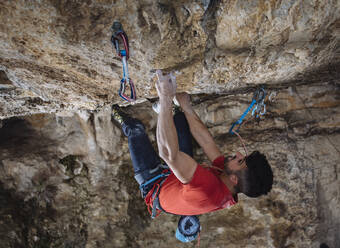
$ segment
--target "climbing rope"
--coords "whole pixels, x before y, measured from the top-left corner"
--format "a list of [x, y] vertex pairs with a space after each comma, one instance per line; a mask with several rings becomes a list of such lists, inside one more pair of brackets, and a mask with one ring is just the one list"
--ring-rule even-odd
[[248, 151], [245, 145], [245, 143], [240, 134], [236, 131], [233, 132], [237, 135], [241, 142], [243, 146], [246, 156], [248, 156]]
[[[126, 101], [131, 102], [135, 101], [136, 100], [136, 96], [135, 87], [133, 81], [129, 78], [128, 67], [127, 61], [128, 61], [130, 55], [128, 38], [126, 34], [123, 30], [122, 25], [120, 22], [114, 22], [111, 29], [113, 33], [111, 37], [111, 42], [115, 48], [117, 55], [121, 58], [123, 66], [123, 78], [121, 79], [121, 83], [120, 88], [118, 92], [119, 96]], [[128, 84], [130, 88], [130, 96], [126, 95], [125, 92]], [[124, 49], [120, 49], [119, 44], [123, 44]]]

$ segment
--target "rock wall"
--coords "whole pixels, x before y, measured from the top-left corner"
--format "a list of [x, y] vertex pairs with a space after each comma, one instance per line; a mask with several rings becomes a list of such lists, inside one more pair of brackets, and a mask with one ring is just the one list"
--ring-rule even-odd
[[[58, 114], [38, 114], [23, 118], [12, 118], [4, 121], [0, 133], [0, 175], [2, 204], [0, 209], [1, 235], [0, 247], [191, 247], [195, 246], [180, 244], [174, 237], [178, 217], [163, 214], [152, 222], [138, 191], [138, 184], [134, 181], [126, 140], [119, 128], [112, 124], [110, 114], [110, 105], [94, 112], [81, 112]], [[266, 153], [273, 168], [275, 177], [273, 189], [269, 195], [258, 199], [240, 198], [240, 203], [230, 209], [204, 215], [200, 217], [202, 225], [201, 247], [317, 247], [324, 242], [333, 248], [339, 246], [339, 161], [340, 129], [339, 84], [301, 82], [300, 85], [288, 85], [272, 90], [277, 96], [267, 103], [267, 113], [264, 119], [258, 123], [250, 117], [240, 131], [250, 151], [256, 149]], [[243, 149], [236, 136], [229, 135], [226, 131], [239, 116], [251, 101], [251, 95], [245, 91], [237, 94], [221, 96], [211, 95], [192, 95], [196, 110], [207, 125], [224, 153], [228, 154]], [[125, 108], [128, 113], [144, 121], [150, 138], [155, 145], [156, 114], [152, 112], [150, 103], [143, 103]], [[195, 147], [195, 160], [207, 161], [201, 149]]]
[[[111, 123], [110, 110], [113, 103], [125, 104], [116, 96], [122, 74], [121, 62], [112, 52], [110, 28], [114, 20], [120, 20], [130, 39], [131, 54], [129, 69], [136, 86], [139, 99], [136, 103], [125, 107], [127, 111], [144, 122], [151, 140], [155, 145], [156, 114], [150, 109], [155, 97], [153, 68], [176, 71], [179, 90], [190, 92], [197, 112], [212, 133], [223, 153], [228, 154], [243, 149], [237, 138], [228, 134], [229, 127], [249, 105], [253, 93], [258, 85], [265, 85], [268, 92], [266, 116], [259, 123], [248, 117], [240, 132], [250, 150], [257, 149], [265, 153], [273, 167], [275, 179], [272, 193], [257, 199], [240, 198], [240, 203], [230, 209], [200, 216], [202, 227], [200, 247], [261, 247], [318, 248], [323, 242], [331, 248], [340, 247], [339, 176], [340, 148], [339, 31], [340, 1], [254, 1], [238, 0], [164, 1], [106, 0], [99, 1], [55, 0], [31, 1], [0, 1], [0, 247], [194, 247], [196, 244], [181, 244], [174, 237], [178, 217], [163, 214], [155, 220], [151, 219], [139, 194], [137, 184], [134, 180], [126, 140], [119, 129]], [[200, 147], [195, 147], [195, 160], [207, 161]]]
[[0, 97], [1, 104], [0, 119], [32, 113], [53, 112], [63, 110], [94, 109], [105, 104], [120, 101], [117, 93], [122, 75], [122, 65], [120, 59], [114, 54], [110, 40], [111, 33], [110, 28], [114, 20], [120, 20], [130, 40], [131, 56], [129, 62], [130, 74], [135, 83], [140, 101], [155, 96], [153, 69], [178, 70], [177, 79], [180, 90], [186, 90], [192, 93], [226, 93], [246, 85], [271, 84], [279, 84], [283, 81], [294, 79], [297, 74], [312, 70], [339, 60], [339, 29], [340, 5], [338, 1], [302, 1], [225, 0], [171, 1], [163, 0], [91, 1], [63, 0], [21, 1], [1, 1], [0, 6]]

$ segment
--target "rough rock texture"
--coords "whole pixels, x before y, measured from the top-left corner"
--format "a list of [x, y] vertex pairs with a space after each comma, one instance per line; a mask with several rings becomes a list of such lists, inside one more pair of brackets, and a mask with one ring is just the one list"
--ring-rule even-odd
[[267, 84], [278, 84], [284, 81], [294, 79], [296, 75], [339, 60], [339, 32], [340, 2], [335, 0], [323, 1], [268, 1], [258, 0], [190, 1], [116, 0], [92, 1], [62, 0], [63, 1], [0, 1], [0, 90], [1, 101], [0, 118], [36, 113], [80, 109], [93, 109], [106, 103], [119, 101], [117, 93], [122, 75], [122, 63], [113, 52], [110, 40], [111, 33], [110, 28], [114, 20], [120, 20], [130, 40], [131, 56], [129, 63], [131, 77], [135, 83], [140, 100], [156, 96], [153, 86], [154, 75], [151, 71], [156, 68], [178, 71], [179, 90], [186, 90], [192, 93], [224, 93], [246, 85]]
[[[163, 214], [152, 222], [138, 191], [138, 186], [134, 180], [125, 137], [110, 121], [110, 106], [93, 113], [84, 112], [57, 114], [38, 114], [23, 118], [12, 118], [4, 121], [0, 133], [0, 163], [1, 199], [3, 203], [0, 209], [0, 247], [193, 247], [194, 245], [182, 245], [173, 237], [178, 217]], [[239, 204], [229, 209], [201, 216], [202, 228], [201, 247], [318, 247], [321, 242], [325, 242], [331, 247], [339, 247], [340, 212], [339, 164], [340, 131], [339, 84], [319, 82], [307, 83], [302, 81], [300, 85], [287, 85], [275, 90], [276, 95], [272, 103], [268, 101], [266, 117], [259, 123], [251, 119], [241, 129], [249, 150], [258, 149], [266, 153], [274, 169], [275, 181], [273, 190], [269, 195], [258, 199], [241, 198]], [[232, 122], [237, 118], [250, 102], [249, 94], [240, 93], [235, 95], [218, 96], [208, 95], [193, 96], [196, 110], [208, 126], [222, 150], [227, 153], [243, 149], [237, 138], [226, 133]], [[151, 141], [155, 141], [156, 115], [151, 111], [151, 105], [145, 103], [128, 107], [127, 111], [145, 122]], [[206, 160], [201, 149], [197, 148], [194, 157], [200, 161]]]
[[[121, 61], [114, 56], [110, 42], [110, 27], [113, 20], [120, 20], [130, 38], [131, 56], [129, 67], [140, 99], [136, 104], [126, 107], [127, 111], [145, 123], [151, 140], [155, 142], [156, 115], [151, 111], [151, 103], [145, 99], [155, 97], [153, 68], [177, 71], [178, 89], [190, 92], [197, 112], [207, 125], [224, 153], [228, 154], [243, 149], [237, 138], [228, 134], [229, 127], [242, 113], [250, 103], [252, 94], [257, 85], [264, 83], [271, 98], [267, 98], [267, 115], [258, 123], [249, 117], [240, 131], [250, 150], [257, 149], [266, 153], [273, 167], [275, 178], [273, 190], [269, 195], [256, 199], [241, 197], [240, 203], [230, 209], [200, 216], [202, 227], [200, 247], [262, 247], [317, 248], [323, 242], [331, 248], [340, 247], [340, 184], [339, 179], [340, 149], [340, 110], [339, 1], [248, 1], [244, 0], [206, 1], [135, 1], [89, 1], [26, 1], [0, 1], [0, 247], [194, 247], [196, 244], [181, 244], [174, 237], [178, 217], [164, 214], [152, 221], [139, 194], [137, 184], [134, 180], [126, 140], [119, 129], [110, 122], [110, 105], [115, 102], [122, 103], [116, 94], [122, 74]], [[196, 146], [195, 157], [199, 162], [207, 160], [202, 151]]]

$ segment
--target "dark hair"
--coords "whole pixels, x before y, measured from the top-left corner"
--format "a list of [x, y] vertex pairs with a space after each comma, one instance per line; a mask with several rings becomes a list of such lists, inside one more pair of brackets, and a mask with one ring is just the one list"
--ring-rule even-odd
[[273, 182], [273, 175], [272, 170], [266, 158], [266, 156], [258, 151], [253, 151], [250, 155], [246, 157], [246, 161], [247, 169], [241, 171], [237, 171], [236, 174], [239, 178], [238, 183], [235, 187], [236, 191], [241, 192], [250, 197], [257, 197], [266, 194], [271, 190]]

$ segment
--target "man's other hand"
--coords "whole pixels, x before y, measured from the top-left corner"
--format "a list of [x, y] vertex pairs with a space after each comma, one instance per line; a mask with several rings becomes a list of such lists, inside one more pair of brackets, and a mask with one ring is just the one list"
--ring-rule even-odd
[[161, 70], [157, 70], [156, 72], [158, 80], [157, 79], [156, 87], [159, 98], [168, 97], [172, 100], [176, 93], [177, 84], [176, 83], [176, 77], [171, 73], [167, 75], [163, 75], [162, 71]]
[[176, 94], [176, 98], [180, 105], [180, 106], [184, 112], [188, 112], [193, 110], [192, 109], [190, 98], [190, 95], [188, 93], [184, 92], [181, 92]]

